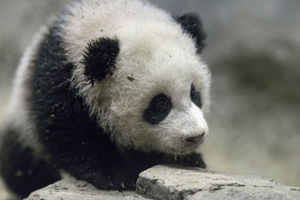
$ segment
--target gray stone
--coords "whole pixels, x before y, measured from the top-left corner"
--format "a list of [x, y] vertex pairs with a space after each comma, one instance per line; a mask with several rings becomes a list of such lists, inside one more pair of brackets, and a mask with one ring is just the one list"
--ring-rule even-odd
[[90, 184], [68, 177], [64, 179], [37, 191], [33, 192], [26, 200], [80, 200], [84, 199], [95, 200], [118, 200], [122, 199], [135, 200], [155, 199], [164, 200], [196, 200], [200, 199], [215, 200], [238, 200], [242, 199], [261, 200], [293, 200], [300, 199], [300, 188], [284, 186], [269, 179], [252, 175], [242, 175], [219, 173], [197, 168], [192, 168], [177, 166], [164, 166], [160, 165], [151, 168], [141, 173], [137, 181], [137, 188], [136, 193], [133, 191], [129, 192], [107, 191], [99, 190]]
[[285, 200], [300, 199], [300, 188], [287, 187], [277, 183], [272, 180], [250, 175], [236, 175], [212, 172], [197, 168], [185, 168], [174, 166], [156, 166], [141, 173], [137, 182], [137, 193], [147, 198], [166, 200], [177, 200], [185, 199], [189, 200], [204, 199], [215, 200], [220, 199], [224, 200], [243, 199], [252, 199], [250, 200], [260, 199]]
[[80, 181], [69, 177], [57, 182], [42, 189], [38, 190], [34, 192], [27, 198], [24, 200], [86, 200], [119, 200], [123, 199], [134, 200], [141, 200], [146, 199], [138, 195], [133, 191], [129, 192], [109, 191], [98, 190], [93, 186], [83, 181]]

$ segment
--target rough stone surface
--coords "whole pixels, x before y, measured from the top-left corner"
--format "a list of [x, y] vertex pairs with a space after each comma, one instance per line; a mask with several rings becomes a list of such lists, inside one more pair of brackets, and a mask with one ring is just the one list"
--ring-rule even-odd
[[121, 200], [119, 199], [138, 200], [154, 199], [163, 200], [197, 200], [201, 199], [208, 200], [242, 200], [293, 200], [300, 199], [300, 188], [284, 186], [269, 179], [252, 175], [238, 175], [213, 172], [197, 168], [190, 168], [175, 166], [164, 166], [160, 165], [151, 168], [141, 173], [137, 182], [137, 189], [135, 194], [134, 190], [130, 192], [108, 191], [99, 190], [84, 181], [79, 181], [73, 178], [68, 177], [64, 179], [37, 191], [33, 192], [26, 200], [80, 200], [84, 199], [93, 200]]
[[134, 200], [141, 200], [146, 199], [138, 195], [133, 191], [129, 192], [109, 191], [98, 190], [93, 186], [83, 181], [79, 181], [72, 178], [66, 178], [64, 179], [37, 191], [34, 192], [27, 198], [24, 200], [119, 200], [123, 199]]
[[300, 199], [300, 188], [287, 187], [268, 179], [251, 175], [236, 175], [212, 172], [206, 170], [195, 168], [185, 168], [174, 166], [156, 166], [141, 173], [137, 183], [137, 193], [147, 198], [166, 200], [183, 200], [181, 199], [192, 200], [201, 199], [216, 200], [220, 199], [225, 200], [234, 200], [241, 199], [262, 200], [266, 199], [279, 200], [293, 200]]

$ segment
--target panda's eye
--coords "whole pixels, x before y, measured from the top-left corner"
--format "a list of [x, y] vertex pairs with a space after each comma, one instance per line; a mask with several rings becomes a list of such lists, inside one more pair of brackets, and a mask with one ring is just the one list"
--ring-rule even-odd
[[148, 108], [145, 111], [144, 116], [143, 114], [143, 119], [147, 122], [153, 125], [159, 123], [165, 119], [169, 113], [171, 111], [172, 107], [171, 99], [164, 94], [159, 94], [155, 96], [151, 101]]
[[168, 104], [169, 106], [169, 102], [166, 98], [165, 101], [160, 101], [157, 105], [156, 103], [156, 107], [157, 111], [163, 112], [166, 108], [167, 110]]
[[193, 83], [191, 86], [190, 95], [192, 102], [200, 108], [202, 107], [202, 103], [200, 94], [196, 89]]

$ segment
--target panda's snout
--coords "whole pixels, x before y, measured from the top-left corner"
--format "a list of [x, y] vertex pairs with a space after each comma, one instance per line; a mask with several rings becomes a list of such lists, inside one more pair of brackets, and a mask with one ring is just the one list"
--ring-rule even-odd
[[196, 145], [203, 141], [203, 140], [205, 133], [204, 131], [202, 134], [190, 137], [185, 138], [185, 142], [190, 145]]

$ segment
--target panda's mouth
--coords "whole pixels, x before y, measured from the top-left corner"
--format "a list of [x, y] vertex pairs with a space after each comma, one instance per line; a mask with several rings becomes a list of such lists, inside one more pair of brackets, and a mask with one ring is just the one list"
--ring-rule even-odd
[[167, 153], [167, 154], [172, 155], [178, 155], [178, 156], [182, 155], [186, 155], [191, 153], [195, 151], [197, 148], [180, 149], [174, 148], [170, 148], [168, 152]]
[[193, 143], [188, 143], [184, 142], [178, 145], [174, 146], [170, 146], [166, 147], [164, 151], [168, 154], [173, 155], [186, 155], [191, 153], [197, 150], [202, 143], [204, 142], [204, 138], [203, 138], [196, 143], [192, 142]]
[[174, 135], [170, 137], [166, 137], [159, 141], [155, 146], [157, 150], [163, 153], [170, 155], [184, 155], [189, 154], [195, 152], [204, 141], [205, 137], [203, 136], [206, 134], [202, 133], [204, 134], [199, 134], [195, 135], [195, 134], [189, 136], [181, 134], [180, 136], [174, 137]]
[[196, 136], [195, 136], [180, 138], [181, 142], [175, 149], [172, 149], [172, 152], [175, 152], [176, 155], [183, 155], [191, 153], [197, 149], [198, 149], [200, 145], [204, 142], [204, 135], [205, 135], [204, 133]]

